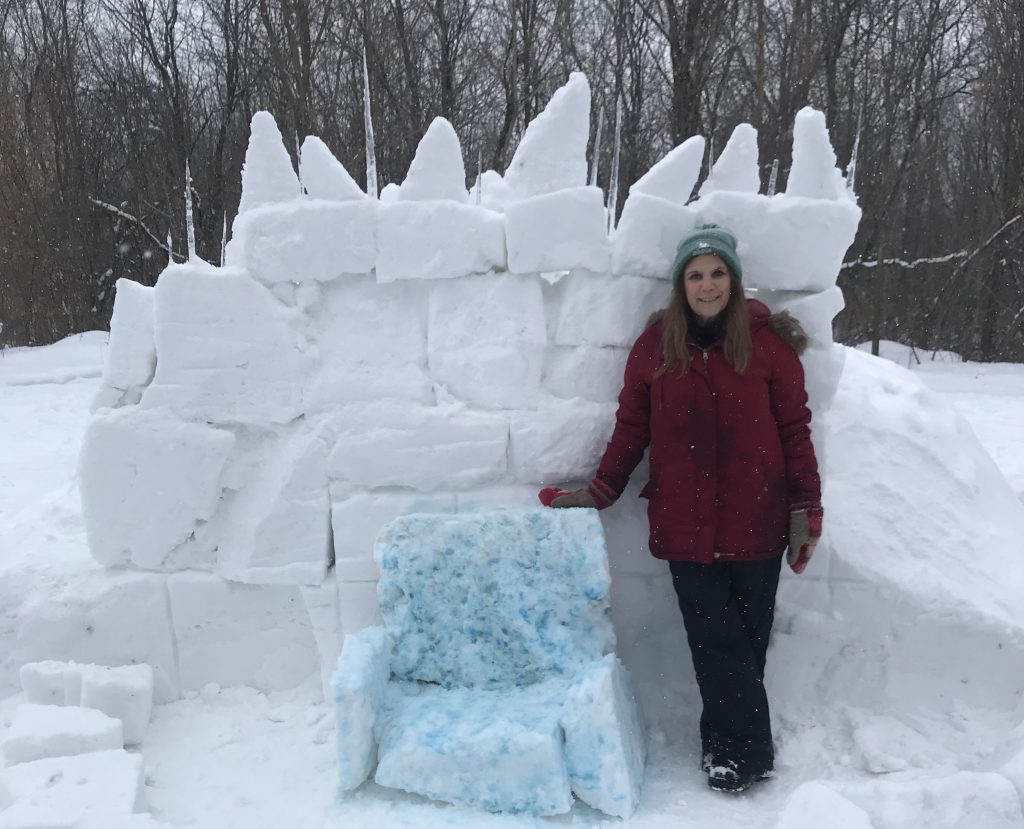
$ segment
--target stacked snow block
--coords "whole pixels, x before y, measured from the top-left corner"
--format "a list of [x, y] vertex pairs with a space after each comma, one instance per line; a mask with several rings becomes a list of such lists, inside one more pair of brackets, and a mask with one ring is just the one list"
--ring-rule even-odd
[[346, 637], [334, 679], [339, 745], [339, 783], [344, 792], [358, 787], [372, 772], [378, 784], [494, 811], [548, 815], [569, 812], [574, 795], [594, 807], [623, 818], [633, 813], [640, 798], [646, 742], [628, 676], [612, 652], [615, 639], [608, 610], [609, 570], [602, 526], [594, 510], [491, 510], [465, 514], [411, 514], [392, 521], [381, 534], [374, 553], [382, 574], [378, 590], [383, 624]]
[[[463, 512], [485, 506], [535, 505], [537, 487], [590, 479], [611, 432], [626, 356], [651, 311], [666, 305], [672, 288], [667, 279], [677, 240], [699, 222], [718, 221], [737, 231], [747, 285], [774, 308], [789, 308], [811, 330], [815, 345], [805, 360], [817, 437], [842, 363], [831, 343], [830, 322], [842, 302], [834, 281], [860, 212], [843, 186], [820, 114], [805, 110], [796, 121], [793, 168], [786, 194], [759, 196], [754, 128], [741, 126], [693, 201], [705, 143], [697, 136], [678, 146], [631, 187], [618, 228], [610, 234], [601, 191], [586, 184], [591, 90], [577, 72], [528, 127], [505, 175], [486, 170], [468, 192], [459, 138], [443, 118], [431, 123], [403, 180], [369, 199], [319, 138], [305, 138], [296, 170], [272, 116], [256, 113], [242, 173], [242, 198], [222, 268], [197, 259], [167, 267], [152, 290], [124, 282], [116, 298], [109, 360], [80, 456], [79, 479], [89, 543], [96, 559], [107, 568], [133, 570], [153, 598], [110, 654], [75, 630], [59, 605], [36, 608], [29, 624], [47, 644], [20, 655], [23, 659], [146, 660], [156, 671], [159, 700], [210, 683], [246, 682], [268, 690], [296, 684], [317, 669], [329, 676], [345, 634], [379, 622], [373, 540], [386, 522], [415, 510]], [[632, 550], [643, 550], [645, 530], [640, 514], [630, 525]], [[240, 618], [253, 621], [243, 649], [236, 647]], [[162, 632], [151, 641], [136, 641], [143, 629]]]

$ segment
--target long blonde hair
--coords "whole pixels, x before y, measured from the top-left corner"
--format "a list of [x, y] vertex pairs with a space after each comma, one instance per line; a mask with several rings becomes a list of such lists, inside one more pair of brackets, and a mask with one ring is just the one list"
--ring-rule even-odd
[[[690, 352], [687, 342], [690, 311], [685, 298], [685, 290], [680, 279], [674, 288], [669, 304], [662, 317], [662, 347], [663, 363], [654, 376], [659, 377], [678, 367], [681, 375], [686, 375], [690, 365]], [[724, 311], [724, 328], [723, 347], [725, 358], [740, 375], [746, 372], [752, 360], [752, 343], [747, 302], [741, 282], [730, 272], [731, 295]]]

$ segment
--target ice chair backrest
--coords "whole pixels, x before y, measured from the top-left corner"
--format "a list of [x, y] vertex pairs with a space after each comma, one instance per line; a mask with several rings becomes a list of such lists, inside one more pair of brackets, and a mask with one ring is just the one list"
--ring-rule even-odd
[[609, 571], [603, 529], [594, 509], [501, 510], [455, 514], [412, 514], [395, 519], [380, 532], [375, 552], [381, 571], [378, 593], [382, 617], [394, 644], [391, 669], [395, 678], [437, 683], [447, 687], [495, 687], [530, 684], [548, 677], [572, 673], [615, 648], [608, 603]]

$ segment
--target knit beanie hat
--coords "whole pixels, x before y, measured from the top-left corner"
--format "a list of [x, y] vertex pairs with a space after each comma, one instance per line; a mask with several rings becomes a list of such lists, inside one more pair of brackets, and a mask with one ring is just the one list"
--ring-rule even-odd
[[737, 241], [734, 235], [727, 229], [713, 224], [706, 224], [696, 228], [678, 243], [676, 256], [671, 270], [673, 285], [677, 287], [685, 267], [689, 261], [698, 256], [706, 254], [716, 255], [724, 261], [737, 280], [742, 280], [742, 269], [736, 248]]

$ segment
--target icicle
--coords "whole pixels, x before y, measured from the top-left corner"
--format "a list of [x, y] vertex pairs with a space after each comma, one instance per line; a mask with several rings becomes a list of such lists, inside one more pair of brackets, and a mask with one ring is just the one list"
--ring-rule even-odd
[[192, 194], [191, 196], [192, 184], [189, 162], [186, 159], [185, 185], [186, 233], [187, 231], [188, 261], [192, 261], [196, 255], [193, 215]]
[[846, 171], [846, 185], [847, 189], [851, 194], [854, 193], [857, 161], [862, 124], [862, 110], [858, 118], [858, 126], [850, 161]]
[[480, 206], [482, 202], [482, 150], [478, 149], [478, 167], [476, 181], [474, 191], [474, 204]]
[[710, 177], [715, 161], [715, 151], [714, 138], [713, 134], [708, 143], [709, 152], [708, 161], [708, 177]]
[[773, 196], [776, 191], [777, 179], [779, 168], [779, 159], [775, 158], [773, 161], [772, 167], [768, 184], [767, 193], [768, 196]]
[[609, 188], [608, 230], [609, 234], [615, 229], [617, 204], [619, 168], [620, 164], [621, 126], [622, 108], [622, 100], [620, 95], [616, 103], [616, 115], [611, 176]]
[[364, 83], [364, 122], [366, 146], [367, 189], [367, 195], [374, 199], [378, 198], [377, 176], [370, 96], [370, 90], [365, 46], [364, 44], [363, 55]]
[[599, 168], [601, 145], [604, 123], [604, 105], [602, 104], [599, 112], [596, 136], [589, 183], [590, 186], [596, 186]]
[[295, 143], [296, 163], [299, 193], [300, 197], [306, 194], [302, 180], [302, 165], [301, 161], [302, 151], [298, 133], [296, 132], [294, 137]]
[[169, 226], [167, 233], [166, 245], [166, 249], [168, 253], [168, 265], [173, 264], [173, 248], [171, 231]]
[[223, 215], [222, 240], [221, 244], [220, 261], [220, 266], [224, 267], [225, 263], [227, 238], [227, 233], [226, 212]]

